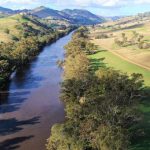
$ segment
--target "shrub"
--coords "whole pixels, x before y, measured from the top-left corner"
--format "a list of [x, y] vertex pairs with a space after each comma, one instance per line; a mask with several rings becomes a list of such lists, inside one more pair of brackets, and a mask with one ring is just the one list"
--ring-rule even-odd
[[103, 34], [103, 33], [95, 37], [95, 39], [103, 39], [108, 38], [110, 37], [106, 34]]
[[7, 34], [11, 33], [9, 32], [11, 31], [7, 28], [3, 31]]
[[123, 44], [123, 42], [116, 38], [115, 41], [115, 42], [118, 46], [122, 46]]
[[138, 48], [142, 49], [146, 49], [150, 48], [150, 44], [148, 43], [146, 43], [142, 41], [138, 43]]
[[143, 43], [143, 49], [147, 49], [150, 48], [150, 44], [148, 43]]
[[12, 35], [11, 39], [12, 37], [12, 40], [16, 41], [20, 41], [19, 40], [15, 35]]
[[29, 34], [28, 32], [24, 32], [23, 37], [26, 38], [30, 35]]

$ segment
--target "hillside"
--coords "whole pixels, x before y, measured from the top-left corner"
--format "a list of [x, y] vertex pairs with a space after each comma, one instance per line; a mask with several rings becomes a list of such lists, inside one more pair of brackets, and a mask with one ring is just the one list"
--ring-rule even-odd
[[[148, 15], [141, 14], [136, 16], [125, 17], [120, 19], [116, 21], [112, 21], [98, 25], [93, 28], [92, 26], [90, 29], [90, 33], [91, 41], [100, 47], [101, 49], [106, 50], [107, 53], [113, 53], [111, 54], [116, 56], [114, 57], [119, 57], [125, 61], [127, 61], [132, 64], [136, 65], [147, 70], [150, 70], [150, 21], [150, 17], [147, 12], [146, 14]], [[128, 66], [126, 70], [127, 72], [128, 70]], [[135, 69], [134, 72], [136, 72]], [[136, 71], [139, 72], [139, 70]], [[148, 75], [143, 75], [146, 76]]]
[[10, 42], [14, 40], [20, 39], [24, 37], [41, 34], [51, 31], [53, 30], [45, 23], [45, 24], [39, 19], [35, 17], [27, 15], [23, 15], [17, 14], [18, 15], [13, 15], [8, 17], [2, 18], [0, 18], [0, 42]]
[[14, 15], [0, 19], [0, 89], [4, 88], [6, 87], [5, 83], [9, 78], [12, 72], [16, 69], [17, 69], [26, 64], [36, 56], [42, 49], [42, 47], [55, 41], [59, 38], [67, 34], [73, 29], [75, 29], [71, 26], [66, 29], [62, 30], [53, 30], [47, 23], [40, 19], [34, 16], [30, 15], [20, 14], [16, 14], [18, 15]]
[[9, 16], [9, 15], [5, 13], [1, 13], [0, 11], [0, 18], [3, 18]]
[[102, 17], [100, 17], [86, 10], [74, 9], [75, 10], [68, 9], [66, 9], [61, 12], [63, 12], [69, 16], [73, 21], [73, 23], [82, 24], [95, 24], [99, 23], [104, 22], [105, 19]]
[[0, 13], [4, 13], [9, 14], [13, 13], [14, 11], [10, 9], [2, 7], [0, 7]]
[[75, 10], [67, 9], [61, 11], [50, 9], [42, 6], [37, 8], [29, 12], [33, 15], [35, 15], [41, 18], [50, 19], [61, 20], [65, 20], [73, 24], [83, 24], [81, 25], [95, 24], [99, 23], [104, 22], [104, 18], [98, 16], [86, 10], [74, 9]]
[[59, 11], [55, 10], [42, 6], [39, 7], [34, 9], [30, 11], [31, 14], [37, 16], [41, 18], [54, 19], [64, 19], [64, 16], [59, 14]]
[[64, 22], [71, 24], [83, 25], [87, 25], [101, 23], [105, 21], [106, 20], [102, 17], [96, 15], [86, 10], [74, 9], [75, 10], [67, 9], [60, 11], [52, 9], [42, 6], [41, 6], [31, 10], [24, 9], [26, 10], [13, 10], [1, 7], [0, 10], [1, 13], [5, 14], [9, 14], [9, 15], [21, 13], [33, 15], [40, 18], [52, 21], [54, 24], [58, 24], [56, 23], [60, 22], [60, 24], [65, 25]]

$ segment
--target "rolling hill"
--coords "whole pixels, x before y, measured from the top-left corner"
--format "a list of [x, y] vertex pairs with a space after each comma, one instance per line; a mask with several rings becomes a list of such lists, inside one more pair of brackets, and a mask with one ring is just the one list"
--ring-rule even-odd
[[14, 11], [10, 9], [2, 7], [0, 7], [0, 13], [3, 13], [10, 14], [14, 13]]
[[61, 11], [55, 10], [45, 7], [41, 6], [42, 7], [39, 7], [30, 11], [31, 14], [34, 15], [39, 16], [37, 17], [48, 19], [55, 19], [66, 20], [72, 24], [80, 24], [82, 25], [95, 24], [99, 23], [104, 22], [104, 18], [98, 16], [86, 10], [74, 9], [75, 10], [67, 9]]
[[30, 11], [31, 14], [37, 16], [41, 18], [46, 18], [49, 19], [47, 18], [52, 19], [64, 19], [65, 17], [64, 16], [59, 14], [59, 11], [55, 10], [42, 6], [39, 7], [34, 9]]
[[40, 18], [46, 19], [49, 20], [61, 21], [65, 21], [71, 24], [83, 25], [87, 25], [101, 23], [105, 21], [106, 20], [102, 17], [96, 15], [86, 10], [77, 9], [71, 10], [72, 9], [67, 9], [60, 11], [52, 9], [42, 6], [41, 6], [31, 10], [24, 9], [26, 10], [13, 10], [1, 7], [0, 8], [0, 13], [12, 15], [13, 14], [24, 13], [36, 16]]
[[105, 19], [102, 17], [100, 17], [86, 10], [76, 9], [73, 10], [69, 9], [64, 9], [66, 10], [62, 10], [62, 12], [68, 15], [70, 19], [72, 19], [74, 23], [81, 24], [95, 24], [104, 22]]
[[7, 16], [9, 17], [0, 18], [0, 42], [10, 42], [15, 39], [20, 39], [27, 36], [33, 35], [37, 34], [36, 35], [47, 33], [53, 30], [48, 26], [48, 25], [38, 18], [37, 18], [33, 16], [28, 15], [14, 14], [16, 15]]

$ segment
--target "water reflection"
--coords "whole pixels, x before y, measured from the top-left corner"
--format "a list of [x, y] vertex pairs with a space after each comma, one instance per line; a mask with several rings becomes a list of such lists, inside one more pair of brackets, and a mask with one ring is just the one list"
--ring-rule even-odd
[[33, 125], [41, 122], [39, 122], [40, 117], [38, 116], [36, 117], [34, 117], [30, 119], [20, 121], [15, 118], [5, 119], [0, 120], [0, 135], [3, 136], [7, 135], [12, 134], [19, 131], [23, 129], [22, 125], [23, 126], [28, 125]]
[[1, 101], [3, 105], [0, 105], [0, 114], [5, 113], [11, 112], [15, 111], [19, 109], [22, 102], [24, 102], [26, 99], [28, 94], [29, 96], [30, 92], [31, 91], [21, 91], [21, 89], [19, 93], [19, 91], [10, 93], [1, 93], [1, 95], [2, 101]]
[[3, 150], [14, 150], [19, 149], [21, 143], [34, 137], [35, 136], [32, 135], [28, 136], [17, 137], [10, 139], [3, 141], [5, 142], [0, 143], [0, 149]]

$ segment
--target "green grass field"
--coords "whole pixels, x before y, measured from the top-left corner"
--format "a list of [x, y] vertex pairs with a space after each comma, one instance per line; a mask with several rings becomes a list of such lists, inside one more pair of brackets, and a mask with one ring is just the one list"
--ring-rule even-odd
[[[130, 74], [134, 73], [138, 73], [142, 74], [144, 79], [145, 83], [146, 86], [150, 86], [150, 71], [149, 71], [138, 66], [134, 64], [132, 64], [116, 56], [110, 52], [108, 51], [102, 51], [98, 53], [90, 56], [90, 58], [96, 61], [96, 60], [104, 58], [103, 62], [107, 67], [111, 67], [115, 69], [115, 70], [119, 70], [126, 73], [130, 75]], [[98, 61], [97, 64], [98, 66]]]
[[[119, 70], [126, 73], [130, 75], [130, 74], [134, 73], [138, 73], [142, 74], [145, 82], [146, 87], [150, 87], [150, 71], [149, 71], [138, 66], [130, 63], [120, 58], [108, 51], [102, 50], [103, 51], [96, 53], [98, 54], [91, 55], [89, 56], [95, 68], [96, 69], [101, 66], [111, 67], [115, 69], [115, 70]], [[150, 150], [150, 100], [150, 96], [148, 96], [144, 101], [144, 98], [139, 107], [139, 111], [142, 115], [143, 116], [143, 120], [141, 122], [137, 127], [137, 129], [144, 129], [144, 132], [145, 136], [142, 136], [137, 139], [137, 137], [133, 142], [132, 140], [131, 148], [130, 146], [129, 150]], [[150, 89], [150, 88], [147, 88], [147, 92], [149, 93]]]

